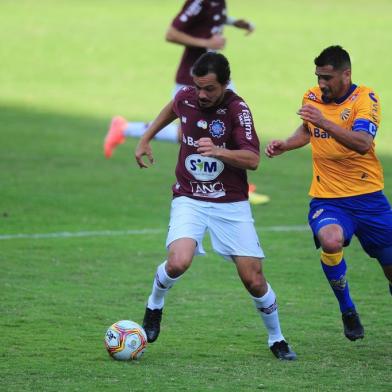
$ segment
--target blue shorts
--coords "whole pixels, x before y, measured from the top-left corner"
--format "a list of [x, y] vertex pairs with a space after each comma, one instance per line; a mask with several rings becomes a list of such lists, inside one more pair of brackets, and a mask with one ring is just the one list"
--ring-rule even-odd
[[377, 258], [381, 264], [392, 264], [392, 213], [391, 206], [382, 191], [357, 196], [338, 198], [313, 198], [310, 203], [310, 209], [308, 217], [309, 224], [313, 232], [316, 248], [320, 247], [317, 235], [320, 229], [329, 224], [337, 224], [342, 227], [344, 238], [344, 246], [348, 246], [354, 233], [360, 241], [362, 247], [370, 257]]

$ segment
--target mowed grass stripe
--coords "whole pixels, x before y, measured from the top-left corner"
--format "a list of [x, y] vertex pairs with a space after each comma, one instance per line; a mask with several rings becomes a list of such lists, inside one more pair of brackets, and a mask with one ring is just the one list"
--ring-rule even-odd
[[[109, 236], [139, 235], [150, 234], [161, 234], [168, 230], [165, 228], [155, 229], [149, 228], [136, 230], [113, 230], [91, 231], [67, 232], [42, 233], [18, 234], [0, 235], [0, 240], [25, 239], [35, 239], [58, 238], [86, 237]], [[291, 226], [281, 226], [259, 227], [255, 228], [259, 231], [282, 232], [300, 232], [309, 230], [308, 225], [293, 225]]]

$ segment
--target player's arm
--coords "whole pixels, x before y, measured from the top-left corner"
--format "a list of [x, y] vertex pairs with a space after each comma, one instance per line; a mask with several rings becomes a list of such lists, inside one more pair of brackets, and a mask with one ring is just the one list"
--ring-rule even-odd
[[331, 136], [339, 143], [348, 148], [362, 155], [366, 154], [372, 146], [373, 140], [373, 136], [364, 129], [357, 129], [356, 132], [349, 132], [335, 123], [325, 118], [320, 110], [312, 105], [306, 104], [297, 112], [304, 121], [308, 121], [327, 132]]
[[226, 22], [227, 25], [229, 25], [233, 26], [237, 28], [246, 30], [247, 34], [248, 34], [252, 33], [255, 29], [255, 25], [250, 22], [246, 20], [242, 19], [238, 19], [231, 17], [227, 17]]
[[222, 35], [218, 34], [213, 35], [209, 38], [198, 38], [183, 32], [177, 29], [173, 26], [170, 26], [166, 34], [166, 41], [186, 46], [200, 47], [208, 49], [217, 50], [223, 49], [225, 45], [225, 39]]
[[178, 117], [173, 108], [173, 100], [164, 107], [156, 118], [148, 127], [146, 131], [141, 138], [136, 148], [135, 153], [135, 158], [140, 168], [147, 168], [148, 166], [143, 160], [143, 156], [147, 156], [148, 160], [152, 164], [154, 161], [151, 147], [149, 143], [159, 131], [176, 119]]
[[291, 136], [284, 140], [273, 140], [267, 144], [265, 150], [265, 154], [270, 158], [279, 155], [283, 154], [284, 152], [300, 148], [306, 145], [310, 142], [310, 134], [307, 128], [303, 123], [297, 129]]
[[210, 138], [204, 137], [206, 138], [201, 138], [197, 141], [198, 145], [197, 152], [204, 156], [217, 158], [223, 162], [235, 167], [248, 170], [256, 170], [258, 166], [259, 162], [259, 155], [252, 151], [248, 150], [231, 150], [223, 148], [216, 146]]

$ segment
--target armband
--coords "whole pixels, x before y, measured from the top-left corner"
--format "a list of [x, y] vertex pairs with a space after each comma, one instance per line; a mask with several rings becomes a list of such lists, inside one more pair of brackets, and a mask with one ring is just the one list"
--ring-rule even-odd
[[375, 124], [371, 121], [367, 119], [356, 119], [353, 124], [352, 131], [363, 131], [369, 134], [374, 138], [376, 136], [377, 128], [378, 128], [376, 124]]

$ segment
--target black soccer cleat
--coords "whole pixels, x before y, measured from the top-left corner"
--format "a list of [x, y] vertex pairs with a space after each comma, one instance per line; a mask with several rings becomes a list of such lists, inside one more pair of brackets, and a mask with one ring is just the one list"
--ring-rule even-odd
[[164, 309], [158, 309], [152, 310], [147, 307], [146, 308], [142, 326], [146, 333], [147, 337], [147, 341], [150, 343], [154, 342], [158, 337], [160, 332], [160, 325], [162, 317], [162, 310]]
[[287, 343], [286, 341], [282, 340], [283, 341], [278, 341], [273, 344], [270, 348], [270, 349], [277, 359], [281, 360], [294, 360], [298, 359], [296, 354], [290, 347]]
[[341, 314], [344, 326], [344, 334], [349, 340], [353, 341], [364, 338], [364, 329], [362, 325], [358, 314], [355, 309], [351, 309]]

